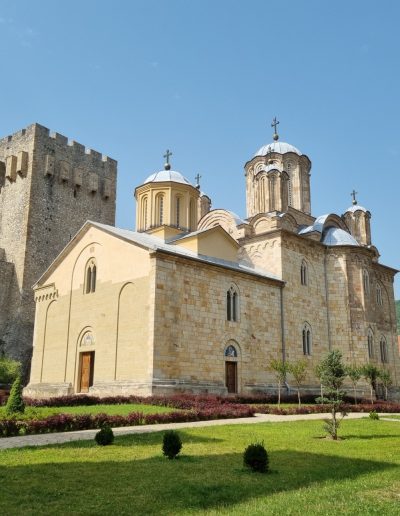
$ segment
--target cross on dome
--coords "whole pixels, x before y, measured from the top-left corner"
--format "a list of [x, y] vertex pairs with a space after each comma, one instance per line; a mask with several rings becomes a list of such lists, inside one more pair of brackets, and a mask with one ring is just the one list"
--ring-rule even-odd
[[274, 133], [273, 137], [274, 141], [277, 141], [279, 139], [279, 135], [277, 133], [277, 126], [280, 122], [277, 120], [276, 116], [275, 116], [270, 126], [274, 128]]
[[352, 199], [352, 204], [355, 205], [357, 205], [356, 195], [359, 193], [357, 192], [353, 189], [353, 190], [350, 194], [353, 200]]
[[173, 153], [168, 149], [167, 148], [166, 152], [163, 157], [166, 159], [166, 162], [164, 166], [165, 170], [170, 170], [171, 166], [169, 161], [170, 155], [171, 157]]

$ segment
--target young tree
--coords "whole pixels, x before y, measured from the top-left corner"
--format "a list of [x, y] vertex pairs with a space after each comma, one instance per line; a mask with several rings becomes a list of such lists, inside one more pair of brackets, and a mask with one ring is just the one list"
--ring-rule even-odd
[[298, 400], [299, 408], [301, 405], [300, 388], [306, 377], [306, 370], [308, 364], [306, 360], [301, 360], [287, 365], [288, 371], [293, 377], [296, 385], [298, 396]]
[[376, 393], [376, 387], [377, 381], [379, 377], [379, 369], [375, 366], [372, 364], [365, 364], [362, 369], [362, 373], [363, 377], [367, 380], [370, 385], [370, 392], [371, 404], [375, 403], [374, 402], [373, 395], [374, 390]]
[[388, 398], [388, 388], [391, 386], [392, 382], [391, 376], [389, 371], [385, 369], [381, 369], [379, 373], [379, 379], [383, 386], [385, 390], [385, 398], [386, 402]]
[[269, 364], [269, 369], [275, 373], [275, 377], [277, 381], [278, 389], [278, 407], [280, 407], [281, 397], [281, 388], [286, 378], [286, 375], [288, 371], [288, 364], [282, 360], [272, 359]]
[[340, 351], [335, 350], [330, 352], [326, 358], [320, 363], [320, 367], [321, 381], [324, 386], [325, 402], [329, 405], [331, 413], [331, 419], [325, 421], [325, 428], [334, 441], [338, 439], [337, 432], [341, 422], [338, 419], [338, 412], [342, 412], [342, 419], [346, 414], [343, 408], [343, 399], [345, 392], [341, 389], [346, 375], [345, 365], [342, 362], [342, 355]]
[[320, 381], [320, 399], [322, 404], [324, 404], [323, 389], [322, 379], [322, 375], [321, 364], [318, 364], [315, 368], [315, 373], [317, 377]]
[[7, 415], [12, 415], [18, 413], [23, 413], [25, 409], [25, 405], [22, 396], [22, 390], [23, 388], [21, 375], [19, 374], [13, 383], [10, 393], [10, 395], [7, 402], [5, 411]]
[[349, 377], [352, 383], [353, 387], [353, 391], [354, 395], [355, 405], [357, 405], [357, 401], [356, 386], [363, 374], [362, 370], [360, 367], [354, 366], [347, 366], [346, 369], [347, 376]]
[[21, 363], [5, 356], [3, 354], [0, 358], [0, 384], [12, 384], [18, 375], [21, 371]]

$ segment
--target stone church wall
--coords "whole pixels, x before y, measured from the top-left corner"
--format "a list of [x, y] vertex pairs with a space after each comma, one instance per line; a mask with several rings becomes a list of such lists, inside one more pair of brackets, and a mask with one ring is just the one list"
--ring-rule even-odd
[[[229, 344], [233, 344], [238, 351], [238, 392], [246, 392], [263, 390], [274, 385], [273, 375], [267, 370], [269, 359], [281, 357], [280, 289], [280, 283], [216, 267], [191, 262], [178, 257], [164, 257], [157, 259], [156, 276], [154, 341], [154, 392], [169, 392], [173, 391], [226, 393], [224, 351]], [[240, 302], [240, 317], [238, 322], [227, 321], [226, 294], [232, 284], [238, 290]]]

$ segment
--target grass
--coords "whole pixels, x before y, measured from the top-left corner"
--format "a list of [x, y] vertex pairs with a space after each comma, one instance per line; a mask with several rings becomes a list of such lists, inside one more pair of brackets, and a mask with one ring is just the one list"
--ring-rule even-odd
[[[373, 514], [398, 515], [400, 496], [400, 460], [399, 447], [400, 425], [396, 422], [364, 420], [344, 420], [340, 433], [344, 440], [335, 442], [320, 438], [323, 434], [321, 421], [296, 422], [222, 426], [188, 429], [180, 432], [183, 443], [182, 457], [171, 461], [163, 457], [161, 451], [162, 433], [133, 435], [116, 438], [114, 446], [99, 447], [92, 442], [79, 442], [41, 448], [3, 450], [0, 455], [0, 514], [15, 515], [113, 514], [168, 515], [187, 514], [266, 515], [368, 515]], [[264, 475], [250, 472], [242, 466], [243, 449], [250, 443], [262, 441], [270, 454], [271, 473]]]
[[[127, 415], [133, 412], [141, 412], [144, 414], [163, 413], [177, 411], [177, 409], [172, 409], [167, 407], [141, 404], [130, 404], [108, 405], [100, 405], [78, 406], [52, 407], [26, 407], [25, 412], [25, 417], [45, 417], [50, 415], [62, 413], [67, 414], [92, 414], [105, 413], [109, 415]], [[6, 417], [5, 412], [5, 407], [0, 407], [0, 419]]]

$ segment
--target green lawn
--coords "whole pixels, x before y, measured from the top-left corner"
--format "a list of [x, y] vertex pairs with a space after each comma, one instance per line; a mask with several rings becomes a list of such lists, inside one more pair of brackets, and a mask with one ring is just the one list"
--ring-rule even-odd
[[[400, 423], [365, 420], [344, 420], [340, 433], [345, 439], [339, 442], [322, 439], [322, 421], [317, 421], [220, 426], [180, 431], [183, 442], [182, 457], [171, 462], [161, 455], [162, 433], [118, 437], [113, 446], [99, 447], [92, 442], [79, 442], [55, 446], [0, 451], [0, 515], [62, 515], [66, 514], [105, 515], [185, 514], [268, 515], [398, 515], [400, 499]], [[263, 441], [270, 454], [271, 473], [265, 475], [249, 472], [242, 466], [242, 453], [246, 445], [255, 441]]]
[[[141, 412], [145, 414], [160, 413], [175, 411], [179, 409], [173, 409], [166, 407], [141, 404], [121, 404], [117, 405], [94, 405], [90, 406], [60, 407], [27, 407], [25, 413], [26, 417], [32, 416], [43, 417], [59, 413], [70, 414], [92, 414], [105, 413], [111, 415], [127, 415], [132, 412]], [[0, 407], [0, 419], [5, 417], [5, 407]]]

